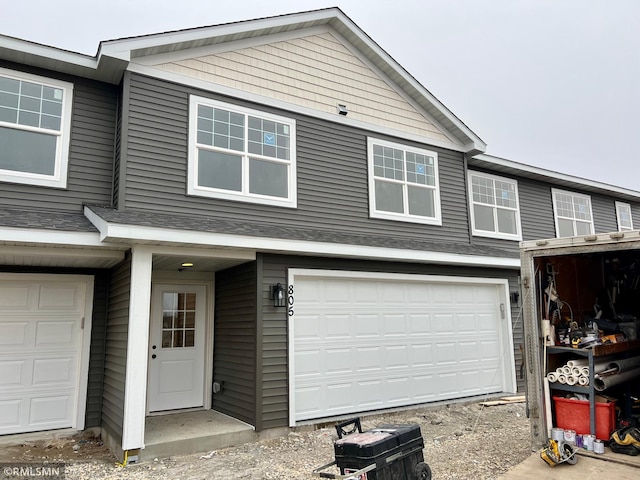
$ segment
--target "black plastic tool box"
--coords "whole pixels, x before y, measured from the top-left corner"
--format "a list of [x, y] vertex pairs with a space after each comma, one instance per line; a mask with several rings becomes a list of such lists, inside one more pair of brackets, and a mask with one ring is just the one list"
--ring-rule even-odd
[[[359, 432], [343, 436], [340, 431], [340, 425], [336, 426], [338, 434], [341, 438], [334, 443], [335, 457], [335, 463], [342, 475], [359, 472], [364, 469], [369, 470], [357, 476], [362, 480], [430, 480], [431, 472], [428, 466], [424, 461], [423, 452], [424, 444], [419, 425], [411, 424], [390, 424], [382, 425], [362, 433], [358, 423]], [[372, 465], [376, 465], [374, 469], [369, 469]]]

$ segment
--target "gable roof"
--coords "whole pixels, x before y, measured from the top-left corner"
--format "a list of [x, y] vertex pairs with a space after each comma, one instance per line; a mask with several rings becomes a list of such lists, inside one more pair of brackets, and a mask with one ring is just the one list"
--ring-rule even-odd
[[353, 49], [383, 74], [405, 95], [422, 109], [445, 130], [461, 146], [460, 150], [472, 154], [486, 151], [486, 143], [468, 127], [399, 64], [337, 7], [323, 9], [237, 22], [110, 40], [101, 42], [96, 57], [91, 57], [8, 37], [0, 37], [0, 57], [8, 60], [117, 84], [132, 60], [138, 58], [216, 45], [323, 26], [330, 27], [346, 40]]

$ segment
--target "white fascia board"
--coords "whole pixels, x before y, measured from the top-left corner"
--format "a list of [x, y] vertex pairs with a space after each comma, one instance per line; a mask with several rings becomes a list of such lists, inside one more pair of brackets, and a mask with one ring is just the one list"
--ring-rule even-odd
[[439, 252], [402, 249], [319, 242], [301, 241], [261, 237], [255, 237], [197, 231], [190, 231], [131, 225], [109, 224], [105, 222], [106, 226], [100, 233], [106, 241], [138, 243], [137, 242], [160, 244], [166, 243], [238, 248], [282, 253], [306, 255], [322, 255], [347, 258], [359, 258], [454, 265], [477, 266], [520, 269], [520, 260], [516, 258], [490, 257]]
[[253, 32], [286, 26], [293, 26], [298, 22], [301, 28], [305, 23], [326, 20], [336, 16], [337, 8], [289, 15], [285, 15], [238, 22], [159, 33], [129, 38], [110, 40], [101, 42], [100, 49], [102, 54], [110, 56], [120, 56], [124, 52], [131, 52], [137, 50], [157, 47], [174, 44], [184, 44], [190, 42], [197, 42], [207, 38], [218, 37], [230, 37], [244, 33]]
[[284, 101], [206, 81], [132, 62], [127, 68], [128, 71], [204, 90], [210, 92], [274, 107], [316, 118], [346, 125], [353, 126], [380, 134], [392, 136], [454, 151], [465, 153], [469, 151], [469, 145], [462, 146], [452, 142], [444, 141], [430, 137], [417, 135], [357, 120], [340, 115], [323, 112]]
[[[486, 149], [486, 143], [484, 142], [442, 103], [411, 75], [396, 61], [388, 54], [357, 26], [357, 25], [341, 12], [337, 12], [336, 19], [340, 22], [348, 29], [350, 34], [355, 35], [373, 54], [378, 57], [392, 69], [401, 77], [413, 88], [426, 99], [446, 118], [457, 128], [467, 136], [470, 141], [466, 146], [465, 152], [476, 150], [484, 152]], [[344, 34], [339, 27], [332, 23], [339, 33]], [[473, 149], [468, 147], [473, 145]]]
[[35, 243], [35, 244], [52, 245], [78, 246], [89, 247], [107, 247], [101, 241], [99, 233], [87, 232], [74, 232], [27, 228], [5, 227], [0, 227], [0, 242]]
[[0, 49], [4, 49], [16, 52], [30, 56], [41, 57], [46, 59], [58, 61], [64, 63], [96, 70], [97, 66], [97, 61], [95, 57], [91, 57], [86, 55], [36, 43], [8, 36], [0, 35]]
[[474, 158], [493, 164], [510, 168], [517, 170], [550, 178], [557, 180], [561, 180], [573, 183], [603, 190], [618, 194], [626, 195], [640, 199], [640, 191], [633, 190], [587, 179], [557, 172], [550, 170], [521, 163], [506, 159], [485, 154], [479, 154], [474, 156]]

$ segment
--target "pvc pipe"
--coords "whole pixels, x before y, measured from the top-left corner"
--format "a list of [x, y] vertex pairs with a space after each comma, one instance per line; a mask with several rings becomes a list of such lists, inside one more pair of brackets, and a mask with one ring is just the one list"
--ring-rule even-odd
[[587, 367], [580, 367], [580, 376], [588, 378], [589, 376], [589, 368]]
[[549, 382], [553, 383], [557, 382], [558, 378], [558, 374], [555, 372], [549, 372], [546, 377], [547, 378]]
[[571, 367], [570, 367], [566, 365], [562, 367], [561, 366], [562, 373], [566, 375], [571, 375], [572, 371]]
[[637, 368], [620, 373], [603, 376], [594, 378], [594, 388], [598, 391], [603, 391], [611, 387], [627, 381], [636, 377], [640, 375], [640, 368]]
[[636, 356], [638, 357], [633, 357], [626, 359], [617, 360], [609, 363], [608, 368], [614, 368], [619, 372], [623, 372], [634, 369], [640, 367], [640, 356]]
[[566, 381], [567, 385], [571, 385], [569, 386], [576, 385], [578, 382], [578, 377], [573, 375], [568, 375]]
[[558, 377], [557, 381], [562, 384], [566, 384], [567, 382], [567, 376], [563, 374], [559, 374]]
[[581, 376], [583, 377], [579, 377], [578, 382], [579, 385], [582, 386], [588, 386], [589, 384], [589, 378], [587, 377]]

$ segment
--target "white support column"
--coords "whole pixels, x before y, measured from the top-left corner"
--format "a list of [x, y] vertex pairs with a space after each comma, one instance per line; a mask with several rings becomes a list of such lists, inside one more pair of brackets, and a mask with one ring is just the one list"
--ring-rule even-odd
[[122, 449], [127, 450], [144, 448], [147, 380], [149, 332], [152, 265], [152, 253], [150, 249], [143, 247], [133, 247], [132, 254], [129, 317], [125, 388]]

